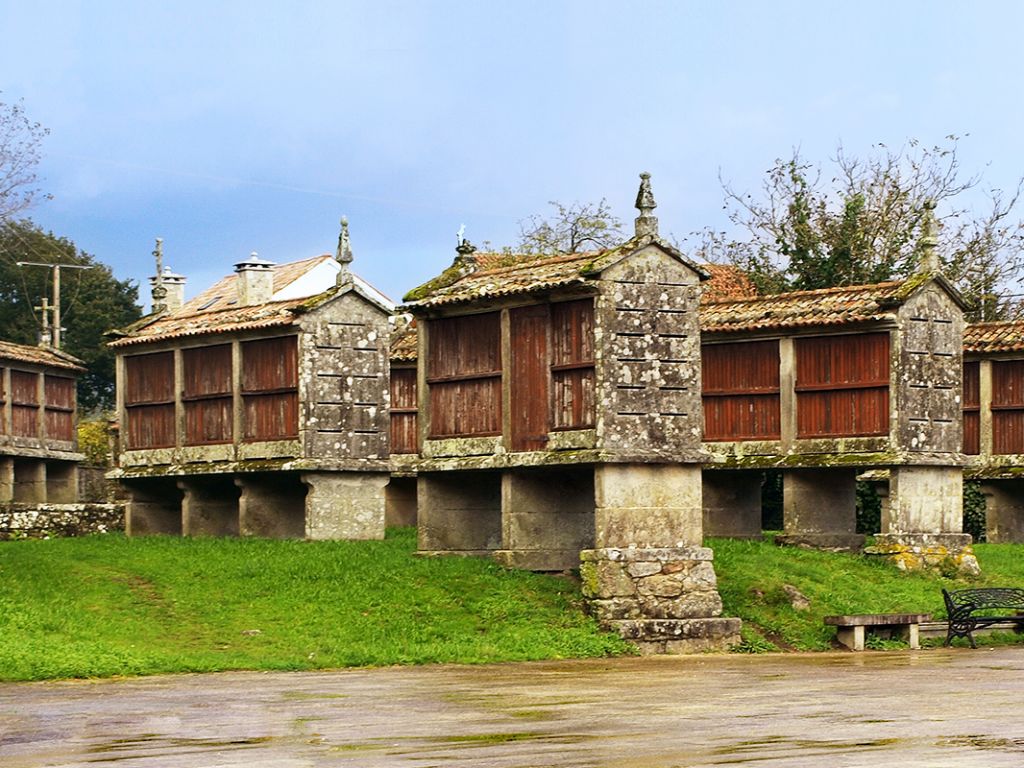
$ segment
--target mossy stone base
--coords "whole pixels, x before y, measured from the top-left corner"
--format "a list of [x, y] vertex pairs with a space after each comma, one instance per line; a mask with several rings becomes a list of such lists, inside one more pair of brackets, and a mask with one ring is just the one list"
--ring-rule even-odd
[[877, 534], [874, 545], [864, 550], [865, 554], [883, 557], [899, 569], [908, 571], [931, 570], [950, 576], [980, 576], [980, 567], [972, 549], [973, 540], [970, 534], [956, 533], [929, 534], [925, 533], [899, 533], [895, 534]]

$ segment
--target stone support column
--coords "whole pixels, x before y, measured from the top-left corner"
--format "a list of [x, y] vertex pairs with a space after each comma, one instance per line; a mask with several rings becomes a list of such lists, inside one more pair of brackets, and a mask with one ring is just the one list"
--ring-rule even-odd
[[594, 472], [591, 466], [551, 468], [526, 469], [505, 471], [502, 476], [502, 546], [494, 555], [496, 560], [507, 566], [537, 571], [558, 571], [578, 568], [581, 550], [594, 547]]
[[928, 466], [911, 466], [891, 468], [888, 497], [882, 511], [882, 532], [875, 537], [875, 546], [868, 552], [886, 556], [900, 568], [911, 570], [922, 568], [953, 568], [969, 574], [978, 572], [978, 565], [971, 549], [971, 536], [962, 532], [962, 469], [958, 467]]
[[122, 487], [127, 497], [125, 517], [126, 525], [126, 534], [130, 536], [156, 534], [182, 535], [182, 495], [175, 482], [169, 478], [157, 480], [122, 480]]
[[720, 618], [722, 607], [713, 566], [711, 550], [702, 546], [702, 486], [700, 465], [605, 464], [595, 468], [595, 549], [581, 552], [581, 573], [584, 595], [601, 623], [636, 644], [643, 653], [688, 653], [729, 646], [739, 641], [740, 619]]
[[760, 538], [762, 534], [762, 514], [761, 493], [764, 476], [762, 471], [742, 470], [725, 470], [721, 471], [704, 471], [702, 476], [703, 514], [703, 531], [705, 536], [752, 539]]
[[234, 483], [240, 490], [238, 505], [239, 533], [243, 536], [274, 538], [304, 538], [306, 531], [306, 508], [305, 499], [307, 490], [296, 474], [288, 473], [276, 473], [272, 476], [242, 474], [234, 477]]
[[14, 458], [7, 456], [0, 456], [0, 504], [5, 503], [11, 503], [14, 499]]
[[864, 546], [865, 535], [856, 533], [856, 469], [792, 469], [783, 471], [783, 500], [784, 534], [777, 538], [777, 543], [833, 550], [857, 550]]
[[186, 536], [239, 536], [239, 500], [238, 491], [234, 484], [230, 475], [179, 479], [177, 484], [179, 489], [183, 491], [182, 510], [182, 533]]
[[306, 505], [306, 537], [310, 539], [341, 539], [352, 540], [383, 539], [385, 534], [385, 488], [389, 479], [389, 472], [310, 472], [301, 474], [301, 480], [307, 486]]
[[456, 471], [420, 473], [417, 479], [418, 513], [418, 549], [423, 552], [450, 552], [485, 556], [500, 548], [502, 533], [501, 506], [501, 473], [490, 471]]

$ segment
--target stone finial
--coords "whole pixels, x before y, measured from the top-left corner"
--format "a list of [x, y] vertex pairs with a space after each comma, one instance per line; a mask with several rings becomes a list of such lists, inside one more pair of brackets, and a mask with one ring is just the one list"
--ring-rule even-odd
[[463, 223], [457, 232], [456, 263], [462, 271], [467, 272], [475, 270], [476, 266], [476, 262], [472, 255], [476, 252], [476, 247], [465, 238], [465, 226]]
[[49, 348], [53, 347], [53, 337], [50, 324], [50, 315], [52, 308], [50, 307], [48, 298], [44, 296], [41, 300], [41, 305], [33, 308], [41, 312], [41, 325], [39, 339], [39, 347]]
[[658, 220], [653, 214], [653, 210], [657, 207], [650, 184], [650, 174], [643, 171], [640, 175], [641, 181], [636, 200], [635, 207], [640, 211], [640, 215], [635, 220], [635, 233], [636, 237], [658, 234]]
[[163, 256], [163, 239], [158, 237], [155, 241], [155, 250], [152, 252], [156, 262], [156, 274], [152, 282], [151, 296], [152, 300], [152, 312], [162, 312], [168, 309], [166, 301], [168, 291], [164, 283]]
[[941, 271], [938, 250], [937, 224], [934, 212], [936, 205], [935, 199], [929, 198], [924, 201], [922, 218], [921, 235], [919, 242], [920, 252], [920, 271], [932, 273]]
[[349, 266], [353, 260], [353, 255], [350, 243], [349, 228], [348, 220], [346, 216], [342, 216], [340, 220], [340, 230], [336, 254], [336, 260], [340, 267], [336, 280], [336, 284], [340, 285], [351, 282], [351, 276], [349, 270]]

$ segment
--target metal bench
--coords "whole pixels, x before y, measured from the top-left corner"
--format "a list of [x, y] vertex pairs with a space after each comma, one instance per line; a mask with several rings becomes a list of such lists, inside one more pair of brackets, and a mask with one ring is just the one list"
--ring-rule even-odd
[[[950, 591], [943, 589], [942, 591], [948, 615], [948, 627], [945, 646], [949, 647], [954, 637], [964, 637], [968, 639], [972, 648], [977, 648], [973, 633], [977, 629], [999, 623], [1010, 622], [1016, 623], [1019, 632], [1024, 624], [1024, 589], [1000, 587], [1001, 588], [972, 588]], [[995, 615], [995, 612], [1003, 612], [1011, 610], [1017, 612], [1010, 615]]]
[[907, 641], [911, 649], [919, 649], [919, 623], [931, 620], [931, 614], [903, 613], [895, 614], [833, 615], [824, 617], [824, 624], [837, 626], [837, 639], [840, 644], [855, 651], [862, 651], [865, 647], [865, 636], [868, 629], [874, 634], [881, 637], [890, 638], [896, 635]]

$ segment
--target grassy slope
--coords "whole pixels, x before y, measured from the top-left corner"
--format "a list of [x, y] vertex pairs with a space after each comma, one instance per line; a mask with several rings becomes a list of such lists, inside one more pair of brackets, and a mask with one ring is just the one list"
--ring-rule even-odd
[[[399, 529], [382, 542], [318, 542], [116, 536], [0, 543], [0, 680], [236, 669], [302, 669], [432, 662], [477, 662], [592, 656], [629, 652], [629, 647], [612, 635], [599, 633], [593, 622], [581, 614], [577, 585], [563, 579], [503, 569], [482, 559], [412, 557], [416, 532]], [[711, 540], [726, 615], [744, 618], [745, 650], [771, 649], [828, 650], [835, 631], [822, 625], [822, 616], [833, 613], [913, 611], [943, 615], [940, 588], [967, 585], [941, 577], [900, 573], [890, 566], [863, 557], [777, 547], [767, 541]], [[980, 584], [1024, 586], [1024, 546], [980, 544], [975, 548], [985, 574]], [[811, 600], [810, 611], [794, 611], [781, 587], [793, 584]]]
[[[745, 646], [750, 650], [769, 649], [771, 644], [784, 649], [823, 650], [830, 648], [835, 629], [822, 624], [823, 616], [832, 614], [900, 612], [930, 612], [937, 619], [946, 617], [940, 590], [976, 586], [1024, 586], [1024, 546], [984, 544], [974, 546], [984, 574], [980, 580], [971, 582], [918, 573], [902, 573], [886, 563], [868, 557], [777, 547], [769, 541], [743, 541], [714, 539], [707, 542], [715, 551], [715, 565], [726, 615], [743, 617]], [[811, 607], [805, 611], [794, 610], [781, 587], [786, 584], [794, 586], [810, 599]]]
[[322, 542], [210, 539], [101, 537], [0, 543], [0, 680], [234, 669], [298, 669], [452, 661], [469, 662], [591, 656], [629, 651], [620, 639], [602, 632], [580, 611], [577, 586], [563, 579], [505, 570], [479, 559], [411, 557], [416, 532], [399, 529], [382, 542]]

